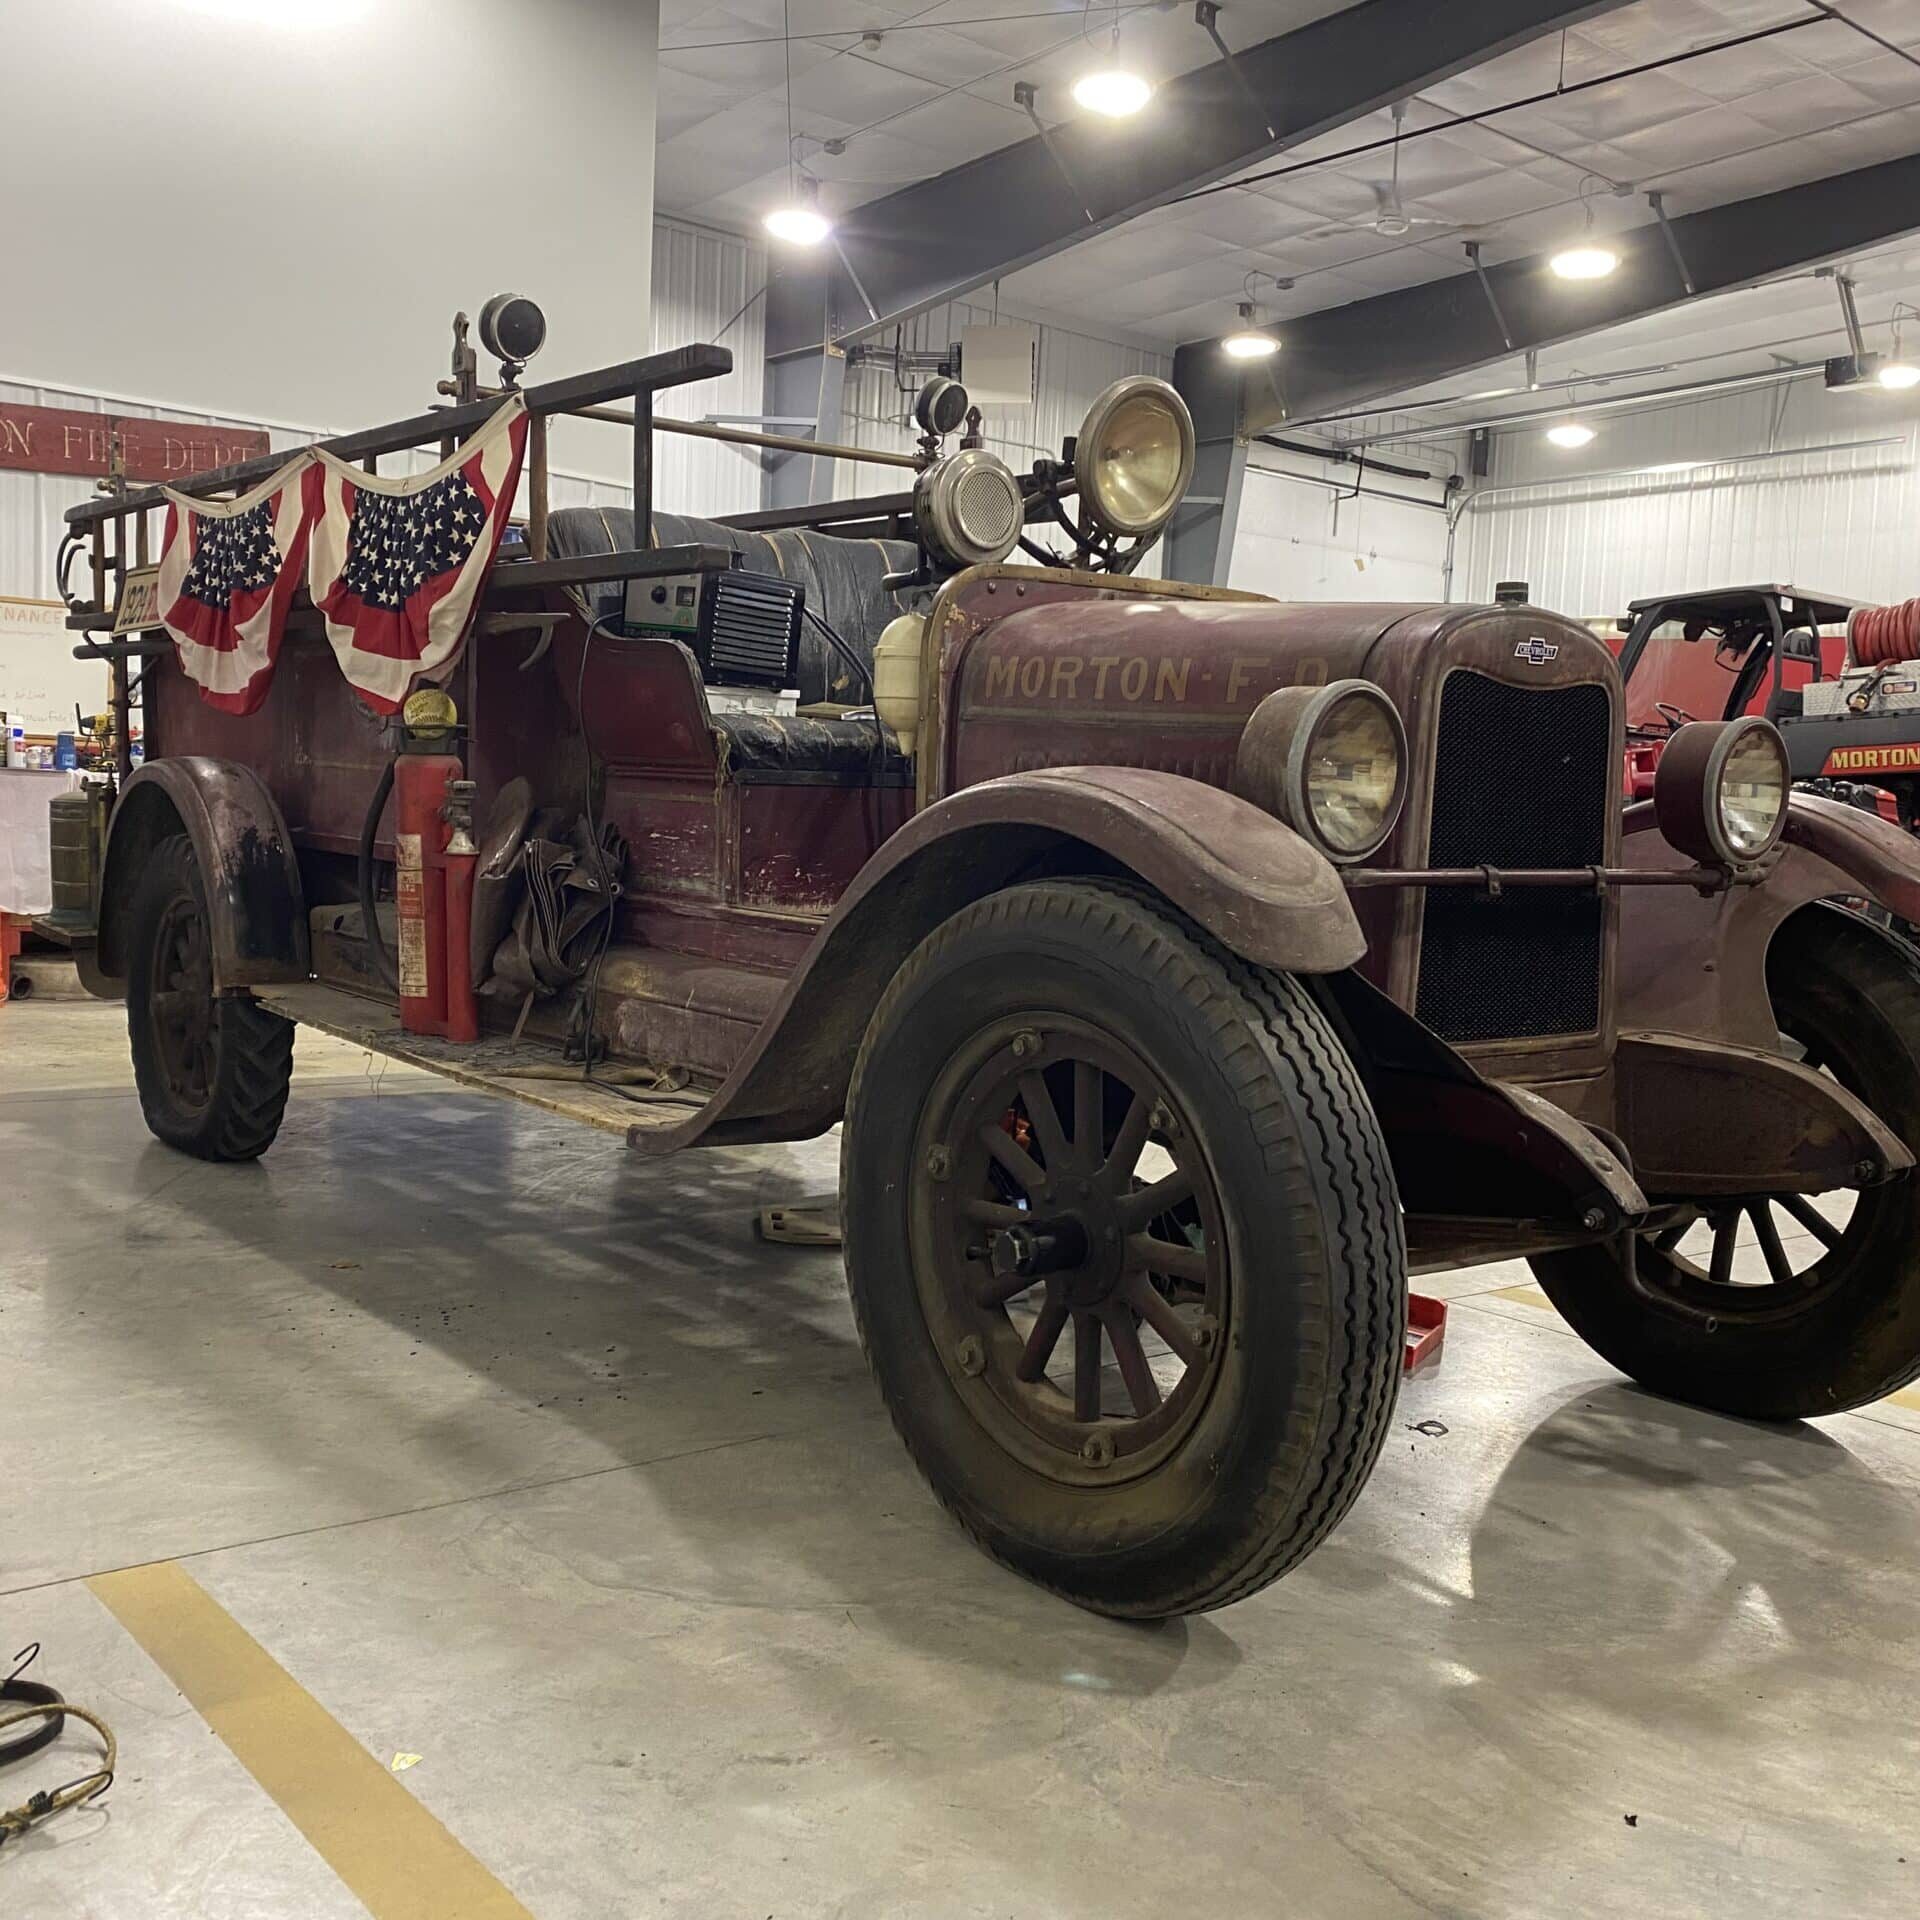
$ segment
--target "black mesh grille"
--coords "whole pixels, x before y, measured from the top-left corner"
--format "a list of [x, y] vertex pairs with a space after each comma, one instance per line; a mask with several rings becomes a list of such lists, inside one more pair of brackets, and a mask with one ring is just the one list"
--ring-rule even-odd
[[[1617, 793], [1620, 771], [1612, 764], [1610, 700], [1605, 685], [1517, 688], [1464, 668], [1449, 675], [1442, 693], [1428, 859], [1431, 866], [1580, 867], [1603, 861], [1608, 813]], [[1597, 892], [1568, 889], [1510, 889], [1495, 900], [1479, 889], [1433, 888], [1426, 892], [1417, 1010], [1421, 1020], [1446, 1039], [1459, 1042], [1594, 1032], [1599, 1023], [1605, 904]]]

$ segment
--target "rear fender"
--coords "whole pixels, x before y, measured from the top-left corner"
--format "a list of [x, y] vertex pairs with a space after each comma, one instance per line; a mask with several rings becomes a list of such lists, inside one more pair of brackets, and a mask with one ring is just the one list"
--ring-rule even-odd
[[1349, 967], [1365, 952], [1365, 940], [1335, 867], [1290, 828], [1246, 801], [1190, 778], [1144, 769], [1083, 766], [1017, 773], [971, 786], [921, 811], [883, 846], [844, 895], [730, 1077], [698, 1115], [671, 1131], [635, 1130], [631, 1143], [650, 1153], [686, 1146], [812, 1137], [838, 1121], [866, 1019], [895, 972], [927, 933], [970, 902], [1023, 880], [1068, 873], [1126, 875], [1145, 882], [1230, 949], [1255, 965], [1311, 975]]
[[128, 911], [140, 876], [155, 847], [169, 836], [184, 833], [191, 843], [207, 895], [215, 992], [269, 982], [306, 979], [309, 969], [308, 931], [299, 870], [285, 822], [265, 785], [250, 768], [204, 756], [171, 756], [145, 764], [125, 783], [110, 824], [102, 879], [98, 942], [99, 970], [110, 979], [125, 978]]

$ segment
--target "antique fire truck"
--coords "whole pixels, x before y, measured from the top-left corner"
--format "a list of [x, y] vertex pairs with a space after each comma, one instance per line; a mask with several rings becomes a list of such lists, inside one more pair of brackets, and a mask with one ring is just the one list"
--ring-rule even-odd
[[[147, 760], [123, 779], [103, 860], [94, 965], [126, 1002], [139, 1098], [159, 1139], [212, 1160], [258, 1156], [275, 1137], [301, 1022], [617, 1133], [639, 1152], [808, 1138], [841, 1124], [844, 1254], [860, 1336], [898, 1431], [938, 1496], [992, 1556], [1089, 1609], [1152, 1618], [1230, 1603], [1298, 1565], [1347, 1512], [1379, 1454], [1397, 1392], [1409, 1272], [1520, 1256], [1595, 1350], [1656, 1391], [1738, 1415], [1785, 1420], [1877, 1398], [1920, 1372], [1920, 963], [1844, 900], [1920, 920], [1920, 857], [1900, 829], [1861, 810], [1793, 794], [1780, 730], [1760, 715], [1676, 725], [1648, 801], [1622, 807], [1623, 683], [1607, 647], [1582, 627], [1531, 605], [1290, 605], [1136, 574], [1191, 480], [1194, 430], [1170, 386], [1132, 377], [1102, 395], [1063, 454], [1018, 474], [987, 447], [957, 383], [922, 392], [918, 451], [856, 456], [901, 467], [899, 491], [709, 522], [652, 508], [656, 393], [726, 371], [728, 354], [699, 345], [549, 384], [516, 384], [538, 315], [496, 301], [481, 332], [504, 366], [493, 387], [457, 364], [448, 406], [327, 444], [308, 524], [276, 457], [201, 476], [172, 496], [123, 488], [68, 513], [79, 648], [111, 662], [122, 720], [138, 686]], [[525, 469], [474, 487], [525, 507], [482, 556], [471, 611], [397, 682], [368, 608], [417, 612], [419, 486], [380, 462], [439, 455], [441, 479], [512, 410], [526, 421]], [[556, 414], [632, 423], [633, 509], [551, 508], [546, 425]], [[195, 609], [265, 605], [310, 523], [311, 550], [263, 679], [225, 677]], [[166, 560], [190, 525], [208, 564], [170, 608]], [[214, 523], [263, 495], [247, 548]], [[338, 527], [353, 489], [386, 503]]]

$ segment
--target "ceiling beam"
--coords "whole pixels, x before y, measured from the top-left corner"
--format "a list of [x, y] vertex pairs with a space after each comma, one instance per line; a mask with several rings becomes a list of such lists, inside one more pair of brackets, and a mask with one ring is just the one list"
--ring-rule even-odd
[[1119, 123], [1086, 114], [851, 210], [839, 222], [830, 256], [815, 273], [784, 272], [769, 285], [768, 349], [776, 355], [855, 340], [1064, 250], [1199, 186], [1204, 186], [1538, 37], [1613, 10], [1627, 0], [1482, 0], [1445, 6], [1433, 0], [1360, 0], [1339, 12], [1167, 81], [1141, 117]]
[[1486, 285], [1472, 271], [1289, 319], [1278, 327], [1284, 350], [1250, 377], [1209, 342], [1182, 347], [1176, 356], [1176, 379], [1206, 433], [1257, 433], [1284, 421], [1300, 426], [1503, 360], [1792, 271], [1816, 266], [1920, 231], [1920, 153], [1671, 218], [1673, 247], [1655, 221], [1608, 239], [1621, 258], [1616, 272], [1601, 282], [1569, 283], [1552, 275], [1545, 254], [1486, 266]]

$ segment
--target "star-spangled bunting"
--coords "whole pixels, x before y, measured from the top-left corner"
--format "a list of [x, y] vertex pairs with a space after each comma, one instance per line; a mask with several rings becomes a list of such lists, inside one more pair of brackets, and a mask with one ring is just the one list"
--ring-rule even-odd
[[511, 509], [528, 431], [524, 401], [515, 395], [459, 450], [426, 474], [402, 480], [372, 477], [321, 449], [307, 483], [312, 528], [308, 591], [325, 618], [328, 637], [346, 677], [367, 704], [383, 713], [396, 711], [416, 684], [441, 680], [451, 670]]
[[267, 696], [289, 605], [301, 581], [310, 527], [304, 484], [312, 460], [304, 453], [248, 494], [230, 503], [209, 504], [169, 489], [157, 584], [157, 606], [183, 672], [197, 685], [206, 703], [233, 714], [252, 714]]

